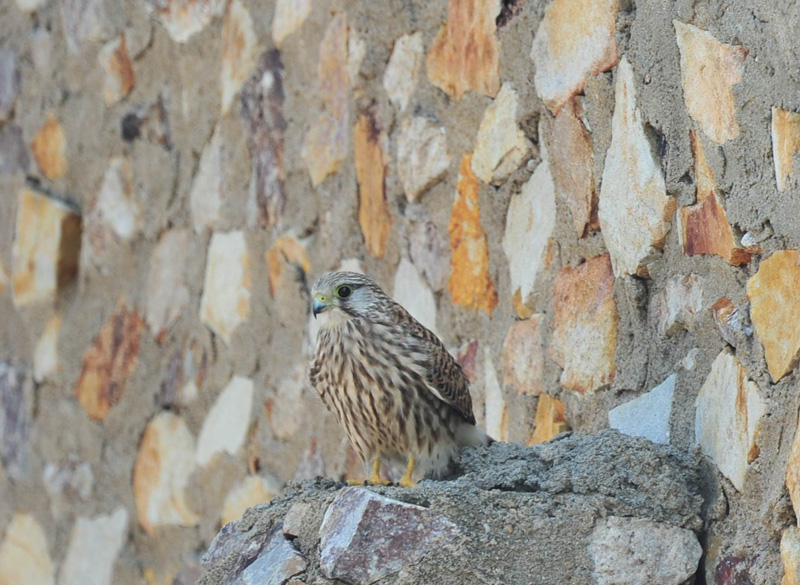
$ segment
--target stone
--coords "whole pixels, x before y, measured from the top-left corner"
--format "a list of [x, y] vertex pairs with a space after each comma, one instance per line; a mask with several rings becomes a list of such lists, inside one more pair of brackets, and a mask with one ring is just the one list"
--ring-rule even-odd
[[84, 42], [108, 41], [113, 27], [109, 19], [106, 4], [103, 0], [59, 0], [63, 24], [69, 53], [73, 55], [78, 55]]
[[163, 234], [152, 253], [146, 288], [146, 320], [151, 333], [157, 340], [162, 340], [168, 329], [178, 318], [188, 303], [190, 295], [186, 280], [185, 269], [189, 256], [190, 233], [186, 229], [172, 229]]
[[209, 245], [203, 292], [201, 300], [200, 319], [229, 346], [237, 327], [248, 320], [250, 315], [250, 302], [252, 283], [250, 271], [250, 260], [243, 231], [233, 231], [226, 233], [214, 233]]
[[539, 395], [534, 425], [534, 429], [529, 442], [529, 446], [549, 441], [560, 434], [569, 431], [569, 426], [566, 420], [565, 407], [562, 402], [546, 394]]
[[27, 379], [26, 372], [22, 369], [0, 360], [0, 461], [5, 469], [5, 473], [12, 479], [20, 479], [24, 477], [27, 471], [28, 465], [29, 441], [34, 411], [34, 401], [33, 390]]
[[197, 440], [196, 461], [198, 465], [203, 466], [211, 462], [215, 455], [225, 452], [235, 457], [240, 448], [244, 445], [250, 423], [254, 389], [253, 382], [245, 377], [234, 376], [218, 397], [206, 416]]
[[608, 413], [609, 427], [628, 435], [642, 437], [659, 444], [670, 444], [670, 419], [676, 382], [676, 375], [672, 374], [661, 383], [650, 391], [630, 401], [616, 407]]
[[44, 5], [47, 0], [15, 0], [17, 5], [19, 9], [25, 12], [33, 12], [37, 10]]
[[475, 144], [472, 162], [472, 169], [476, 176], [488, 184], [501, 185], [517, 170], [528, 157], [530, 152], [530, 145], [517, 122], [518, 96], [510, 83], [506, 82], [502, 86], [494, 101], [487, 107], [480, 124]]
[[453, 207], [448, 231], [450, 236], [451, 258], [451, 272], [448, 285], [453, 303], [471, 309], [484, 311], [490, 315], [498, 304], [497, 292], [489, 271], [489, 253], [487, 237], [481, 225], [478, 196], [479, 192], [479, 183], [471, 168], [471, 154], [465, 154], [462, 159], [457, 189], [457, 196]]
[[21, 88], [21, 74], [15, 53], [9, 50], [0, 50], [0, 123], [8, 122], [11, 118], [15, 108], [16, 100]]
[[423, 59], [423, 39], [421, 31], [403, 35], [396, 40], [388, 63], [385, 69], [383, 79], [383, 86], [393, 106], [401, 113], [405, 110], [409, 103], [416, 87], [418, 73]]
[[4, 293], [9, 284], [9, 278], [7, 273], [5, 269], [0, 262], [0, 297]]
[[220, 80], [221, 94], [221, 115], [227, 114], [236, 96], [244, 83], [250, 75], [257, 61], [259, 52], [258, 42], [250, 13], [240, 0], [229, 0], [222, 30], [222, 64]]
[[50, 499], [50, 510], [53, 516], [57, 520], [68, 514], [81, 502], [88, 502], [92, 494], [95, 481], [91, 466], [88, 462], [79, 460], [73, 456], [69, 456], [59, 464], [47, 463], [42, 474], [42, 483]]
[[499, 43], [496, 36], [496, 19], [500, 12], [500, 0], [448, 0], [447, 22], [440, 30], [429, 49], [426, 61], [427, 74], [430, 82], [458, 101], [465, 92], [473, 91], [489, 97], [494, 97], [500, 89], [499, 56]]
[[731, 300], [726, 297], [722, 297], [715, 302], [711, 307], [714, 320], [722, 338], [729, 344], [735, 347], [738, 343], [737, 338], [740, 335], [752, 335], [753, 329], [743, 321], [739, 310]]
[[340, 490], [326, 512], [319, 532], [320, 540], [320, 565], [323, 575], [330, 579], [338, 579], [354, 585], [366, 585], [403, 570], [420, 560], [422, 556], [446, 543], [458, 533], [457, 527], [445, 517], [422, 507], [390, 499], [359, 487], [350, 487]]
[[[142, 211], [136, 200], [135, 186], [131, 164], [125, 157], [114, 157], [109, 162], [98, 197], [94, 202], [87, 218], [87, 231], [91, 227], [95, 237], [103, 238], [104, 234], [97, 234], [98, 226], [109, 229], [116, 237], [123, 241], [129, 241], [142, 230]], [[92, 243], [90, 238], [90, 245], [102, 249], [103, 244]]]
[[576, 268], [566, 266], [558, 274], [553, 285], [554, 330], [550, 347], [551, 357], [563, 369], [560, 380], [562, 387], [580, 394], [592, 393], [611, 384], [614, 378], [616, 369], [614, 358], [617, 344], [619, 316], [614, 295], [614, 278], [609, 253], [588, 259]]
[[358, 90], [356, 96], [361, 95], [363, 87], [360, 75], [361, 70], [361, 66], [366, 55], [366, 42], [360, 36], [356, 28], [350, 28], [348, 32], [348, 56], [346, 69], [350, 80], [353, 86]]
[[694, 274], [690, 273], [683, 276], [677, 275], [670, 278], [666, 283], [664, 290], [655, 297], [655, 302], [658, 312], [658, 318], [657, 329], [661, 337], [672, 337], [682, 329], [691, 330], [697, 317], [703, 309], [703, 292], [701, 278]]
[[386, 251], [386, 246], [392, 223], [385, 191], [386, 159], [383, 146], [386, 142], [386, 137], [372, 112], [360, 116], [354, 129], [355, 166], [358, 185], [358, 196], [359, 202], [358, 217], [368, 253], [375, 258], [382, 258]]
[[147, 0], [146, 5], [149, 10], [167, 31], [170, 37], [176, 42], [185, 43], [194, 35], [207, 27], [215, 17], [221, 16], [225, 10], [226, 0]]
[[690, 136], [695, 158], [695, 175], [697, 186], [697, 204], [680, 208], [678, 218], [680, 238], [684, 253], [688, 255], [703, 254], [716, 254], [736, 267], [750, 262], [751, 255], [735, 237], [722, 204], [713, 173], [707, 163], [701, 140], [696, 132], [691, 132]]
[[400, 304], [420, 323], [431, 331], [437, 333], [436, 321], [437, 309], [436, 299], [432, 291], [412, 262], [405, 258], [400, 259], [394, 279], [393, 298]]
[[112, 408], [121, 401], [124, 395], [127, 382], [137, 366], [142, 332], [144, 321], [136, 309], [132, 311], [127, 308], [124, 301], [120, 301], [115, 310], [103, 326], [95, 338], [92, 345], [84, 354], [81, 372], [76, 386], [75, 395], [83, 408], [92, 420], [103, 422]]
[[611, 256], [615, 277], [628, 274], [649, 277], [648, 264], [654, 257], [657, 249], [663, 248], [670, 227], [676, 204], [675, 199], [667, 195], [664, 177], [659, 163], [653, 155], [636, 102], [636, 92], [632, 67], [624, 57], [616, 70], [615, 107], [612, 122], [612, 140], [605, 159], [598, 211], [598, 216], [606, 246]]
[[789, 179], [794, 176], [793, 159], [800, 149], [800, 114], [773, 107], [771, 128], [773, 160], [775, 172], [777, 187], [780, 192], [785, 192], [789, 185]]
[[544, 358], [545, 354], [543, 337], [545, 314], [534, 314], [529, 319], [515, 322], [508, 330], [503, 345], [503, 385], [514, 389], [517, 393], [537, 396], [543, 393]]
[[56, 180], [62, 178], [66, 173], [67, 167], [66, 152], [66, 136], [59, 122], [54, 113], [50, 112], [47, 116], [46, 121], [34, 137], [31, 146], [36, 161], [41, 172], [50, 180]]
[[278, 238], [266, 253], [265, 257], [269, 271], [270, 294], [275, 297], [288, 277], [293, 282], [310, 273], [311, 267], [310, 259], [304, 245], [291, 236], [287, 235]]
[[94, 518], [78, 517], [73, 528], [67, 552], [59, 574], [59, 585], [109, 585], [113, 583], [114, 568], [118, 556], [128, 538], [128, 512], [120, 505], [111, 515], [101, 515]]
[[485, 431], [492, 438], [498, 441], [507, 441], [508, 437], [509, 414], [503, 391], [491, 356], [491, 352], [489, 347], [484, 346], [484, 382], [485, 404], [484, 410], [485, 422]]
[[774, 253], [760, 264], [757, 273], [748, 280], [747, 289], [747, 297], [751, 303], [750, 316], [759, 339], [763, 345], [768, 369], [773, 381], [777, 382], [794, 369], [800, 359], [800, 303], [796, 292], [800, 286], [800, 253], [793, 250], [782, 250]]
[[133, 470], [133, 490], [137, 513], [138, 522], [148, 534], [153, 535], [160, 526], [179, 526], [190, 527], [199, 525], [200, 517], [188, 504], [186, 490], [190, 477], [195, 469], [195, 442], [184, 420], [179, 416], [167, 411], [161, 411], [147, 425], [140, 444]]
[[31, 514], [15, 513], [12, 517], [7, 529], [4, 540], [0, 546], [0, 585], [15, 585], [23, 583], [27, 585], [55, 585], [54, 571], [44, 530], [39, 522]]
[[256, 505], [267, 503], [280, 494], [280, 487], [275, 480], [269, 480], [263, 477], [251, 475], [246, 477], [231, 490], [226, 497], [222, 508], [221, 519], [222, 525], [241, 519], [247, 509]]
[[203, 149], [197, 171], [193, 180], [190, 195], [190, 206], [191, 216], [195, 232], [199, 232], [204, 228], [214, 228], [220, 226], [222, 205], [226, 195], [226, 191], [223, 178], [222, 161], [224, 144], [221, 133], [216, 127], [209, 141]]
[[290, 542], [284, 538], [279, 526], [269, 533], [268, 541], [259, 557], [242, 572], [242, 582], [246, 585], [283, 585], [292, 577], [301, 573], [306, 570], [307, 564], [304, 558]]
[[300, 28], [311, 12], [312, 0], [277, 0], [272, 25], [272, 33], [273, 41], [276, 47], [280, 48], [286, 39], [293, 33]]
[[71, 207], [59, 201], [24, 187], [19, 193], [16, 221], [15, 237], [12, 248], [12, 288], [14, 305], [18, 308], [46, 301], [53, 302], [57, 293], [68, 285], [78, 272], [81, 234], [81, 216]]
[[27, 147], [24, 140], [22, 130], [19, 126], [9, 123], [0, 127], [0, 175], [11, 175], [17, 173], [27, 173], [30, 165], [30, 159]]
[[787, 487], [792, 505], [796, 516], [800, 510], [800, 431], [800, 424], [796, 429], [790, 453], [785, 482]]
[[554, 114], [574, 95], [582, 91], [589, 77], [606, 71], [617, 65], [616, 23], [619, 3], [615, 0], [590, 0], [577, 5], [567, 0], [555, 0], [546, 7], [544, 16], [535, 33], [530, 55], [535, 65], [534, 85], [538, 96]]
[[446, 287], [450, 269], [450, 250], [448, 238], [425, 214], [417, 204], [411, 204], [406, 207], [405, 214], [407, 220], [403, 226], [403, 235], [406, 251], [410, 260], [425, 279], [433, 291], [440, 292]]
[[797, 527], [791, 526], [784, 530], [781, 537], [780, 547], [781, 559], [784, 571], [781, 585], [800, 585], [800, 531]]
[[578, 114], [576, 103], [578, 98], [572, 98], [565, 102], [556, 115], [547, 142], [547, 148], [549, 155], [549, 164], [557, 197], [565, 203], [570, 212], [576, 233], [580, 239], [599, 227], [597, 212], [598, 201], [593, 173], [594, 165], [594, 156], [591, 138]]
[[594, 563], [593, 575], [598, 585], [638, 585], [644, 583], [658, 583], [662, 585], [680, 585], [692, 579], [696, 572], [703, 550], [692, 530], [640, 518], [625, 518], [612, 516], [597, 521], [588, 549]]
[[286, 201], [284, 158], [284, 134], [287, 124], [283, 114], [284, 94], [283, 84], [284, 68], [278, 50], [266, 50], [261, 56], [255, 71], [242, 89], [241, 112], [247, 134], [251, 161], [251, 175], [248, 205], [248, 222], [253, 228], [252, 216], [262, 225], [274, 226], [282, 215]]
[[127, 47], [125, 35], [120, 35], [120, 37], [104, 45], [98, 54], [98, 61], [105, 74], [104, 89], [104, 97], [107, 108], [114, 105], [126, 97], [134, 88], [136, 81], [135, 75]]
[[62, 320], [60, 315], [53, 315], [48, 321], [41, 336], [37, 342], [34, 349], [33, 364], [33, 377], [35, 382], [41, 383], [61, 369], [58, 356], [58, 340], [62, 325]]
[[519, 193], [513, 195], [508, 207], [502, 244], [509, 266], [514, 308], [519, 316], [526, 316], [533, 302], [533, 294], [537, 275], [544, 262], [545, 252], [556, 225], [556, 206], [554, 185], [546, 151], [543, 147], [541, 162]]
[[445, 128], [424, 117], [418, 116], [406, 119], [402, 122], [397, 142], [397, 171], [407, 199], [411, 202], [417, 201], [425, 192], [445, 178], [450, 166], [450, 157], [447, 151], [447, 141]]
[[766, 406], [761, 397], [757, 384], [748, 379], [746, 370], [727, 347], [716, 358], [696, 400], [695, 429], [695, 442], [700, 445], [702, 452], [713, 460], [719, 469], [731, 482], [738, 491], [743, 491], [748, 464], [757, 458], [760, 452], [757, 442], [762, 417], [766, 412]]
[[208, 353], [205, 347], [196, 339], [186, 338], [181, 346], [169, 358], [166, 374], [161, 383], [159, 400], [162, 405], [169, 407], [175, 406], [184, 407], [188, 405], [196, 399], [205, 378], [208, 367]]
[[303, 453], [294, 475], [294, 481], [324, 477], [326, 474], [326, 468], [324, 460], [316, 438], [312, 438], [307, 449]]
[[476, 382], [476, 367], [478, 344], [478, 340], [467, 340], [455, 350], [451, 351], [459, 364], [470, 383]]
[[296, 435], [297, 431], [305, 426], [308, 414], [305, 407], [306, 368], [298, 365], [290, 374], [281, 379], [274, 390], [268, 394], [264, 404], [266, 416], [270, 431], [275, 438], [282, 441], [289, 441]]
[[307, 166], [313, 187], [315, 187], [337, 172], [348, 155], [349, 147], [349, 111], [350, 79], [348, 71], [348, 26], [346, 13], [337, 13], [329, 24], [320, 45], [318, 67], [319, 91], [323, 104], [323, 110], [315, 123], [311, 125], [305, 136], [301, 150], [301, 156]]
[[680, 56], [681, 79], [685, 104], [692, 119], [696, 121], [707, 137], [718, 144], [722, 144], [738, 136], [739, 132], [733, 86], [741, 81], [747, 52], [743, 47], [723, 44], [707, 32], [692, 25], [673, 20]]

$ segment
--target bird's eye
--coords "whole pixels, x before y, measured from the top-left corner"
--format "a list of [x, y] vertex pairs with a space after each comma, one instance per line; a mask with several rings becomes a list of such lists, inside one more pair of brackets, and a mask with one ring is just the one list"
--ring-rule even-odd
[[337, 296], [341, 298], [346, 298], [350, 296], [352, 292], [352, 289], [348, 286], [345, 285], [338, 288], [337, 292]]

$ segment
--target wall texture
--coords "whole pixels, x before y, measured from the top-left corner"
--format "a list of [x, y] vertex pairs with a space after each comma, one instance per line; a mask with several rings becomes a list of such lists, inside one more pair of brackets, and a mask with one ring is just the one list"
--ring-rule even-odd
[[797, 583], [800, 543], [792, 503], [800, 507], [800, 439], [796, 440], [799, 395], [796, 367], [800, 351], [800, 185], [792, 163], [800, 144], [800, 5], [790, 0], [448, 0], [277, 0], [0, 0], [0, 531], [0, 582], [79, 584], [194, 582], [199, 558], [222, 523], [238, 518], [247, 505], [271, 498], [294, 478], [354, 476], [362, 471], [334, 422], [304, 382], [305, 362], [314, 342], [307, 288], [316, 275], [342, 266], [367, 272], [445, 340], [471, 375], [478, 419], [498, 439], [526, 443], [546, 440], [568, 427], [590, 433], [610, 426], [685, 450], [701, 449], [725, 492], [707, 497], [703, 566], [707, 583], [739, 584]]

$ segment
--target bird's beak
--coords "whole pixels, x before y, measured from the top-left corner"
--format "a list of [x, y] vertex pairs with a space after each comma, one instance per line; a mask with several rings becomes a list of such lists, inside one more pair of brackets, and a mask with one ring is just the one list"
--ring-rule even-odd
[[330, 305], [327, 298], [323, 295], [319, 294], [315, 296], [313, 303], [312, 310], [315, 319], [318, 314], [323, 312], [329, 309]]

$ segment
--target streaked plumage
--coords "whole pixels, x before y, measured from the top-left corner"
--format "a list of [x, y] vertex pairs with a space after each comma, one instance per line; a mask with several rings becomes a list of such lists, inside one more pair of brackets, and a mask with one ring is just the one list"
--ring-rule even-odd
[[321, 319], [316, 354], [308, 373], [311, 383], [327, 407], [341, 423], [353, 447], [365, 462], [386, 458], [404, 461], [413, 456], [421, 471], [443, 471], [458, 446], [485, 444], [490, 440], [475, 424], [468, 382], [459, 365], [436, 336], [413, 318], [406, 310], [387, 295], [368, 277], [353, 272], [337, 272], [324, 275], [313, 285], [314, 311]]

